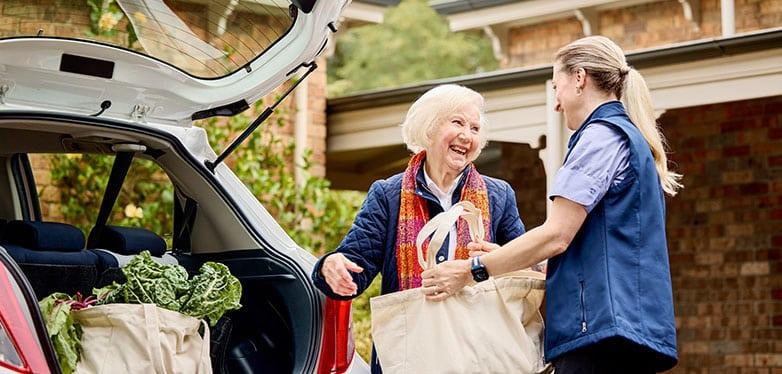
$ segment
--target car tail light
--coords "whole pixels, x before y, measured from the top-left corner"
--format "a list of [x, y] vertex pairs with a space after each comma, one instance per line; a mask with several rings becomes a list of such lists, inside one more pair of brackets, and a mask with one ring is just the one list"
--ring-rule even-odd
[[4, 264], [0, 261], [0, 300], [4, 300], [0, 308], [0, 372], [7, 371], [14, 373], [49, 373], [50, 371], [45, 357], [38, 342], [35, 331], [28, 321], [23, 306], [19, 301], [21, 297]]
[[25, 372], [24, 365], [14, 343], [10, 338], [6, 330], [5, 324], [0, 316], [0, 368], [13, 370], [11, 371]]
[[323, 324], [323, 339], [321, 345], [320, 358], [318, 369], [318, 374], [335, 373], [344, 373], [351, 364], [355, 351], [351, 328], [351, 301], [343, 301], [326, 298], [325, 314]]

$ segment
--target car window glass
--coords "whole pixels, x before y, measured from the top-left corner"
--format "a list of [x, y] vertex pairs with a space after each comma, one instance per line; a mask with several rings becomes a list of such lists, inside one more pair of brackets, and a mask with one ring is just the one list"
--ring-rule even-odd
[[[87, 236], [94, 225], [98, 214], [114, 160], [114, 155], [86, 154], [45, 154], [31, 155], [43, 220], [67, 223], [79, 227]], [[135, 156], [108, 221], [109, 225], [147, 229], [164, 238], [170, 248], [172, 235], [174, 187], [164, 171], [153, 161]]]
[[294, 22], [289, 9], [290, 0], [256, 0], [250, 1], [220, 0], [198, 1], [146, 0], [44, 0], [31, 3], [24, 1], [8, 1], [3, 3], [0, 21], [0, 38], [11, 37], [32, 37], [37, 36], [71, 38], [99, 42], [135, 51], [168, 63], [191, 75], [206, 78], [218, 78], [239, 70], [253, 60], [286, 34]]

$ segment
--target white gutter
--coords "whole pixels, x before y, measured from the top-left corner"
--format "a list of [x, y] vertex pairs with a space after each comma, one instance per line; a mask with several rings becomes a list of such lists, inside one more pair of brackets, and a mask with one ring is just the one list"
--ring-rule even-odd
[[507, 23], [514, 23], [528, 24], [543, 20], [574, 17], [574, 10], [590, 8], [605, 9], [635, 5], [655, 1], [653, 0], [531, 0], [524, 1], [453, 14], [447, 17], [451, 31], [460, 31], [478, 28], [485, 26]]
[[383, 23], [384, 18], [384, 14], [387, 8], [385, 7], [356, 2], [355, 1], [350, 3], [346, 9], [342, 12], [341, 16], [347, 19], [361, 21], [371, 23]]
[[735, 11], [734, 0], [721, 0], [721, 14], [722, 36], [725, 37], [733, 36], [735, 33]]

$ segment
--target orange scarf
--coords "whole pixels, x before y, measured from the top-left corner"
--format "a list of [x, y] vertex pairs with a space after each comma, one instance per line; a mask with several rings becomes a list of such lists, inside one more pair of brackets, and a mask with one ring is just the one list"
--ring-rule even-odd
[[[404, 173], [401, 190], [396, 252], [399, 286], [400, 290], [420, 287], [422, 270], [417, 259], [415, 244], [417, 236], [421, 229], [430, 218], [426, 199], [416, 194], [416, 177], [426, 157], [426, 152], [422, 151], [412, 157]], [[490, 218], [488, 192], [484, 181], [474, 166], [470, 163], [461, 192], [461, 201], [470, 201], [481, 211], [485, 234], [484, 240], [490, 241]], [[457, 241], [455, 255], [455, 259], [468, 259], [467, 245], [471, 242], [468, 226], [465, 220], [461, 219], [457, 222]], [[423, 252], [426, 256], [428, 244], [428, 239], [424, 244]]]

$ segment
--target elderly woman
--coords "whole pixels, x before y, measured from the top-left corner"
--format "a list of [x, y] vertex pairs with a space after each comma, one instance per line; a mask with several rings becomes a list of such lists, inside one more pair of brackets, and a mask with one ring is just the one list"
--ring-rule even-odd
[[[422, 287], [421, 268], [417, 261], [415, 243], [417, 235], [428, 219], [446, 210], [459, 201], [471, 201], [481, 212], [486, 235], [484, 240], [504, 244], [524, 233], [524, 227], [518, 213], [514, 192], [507, 182], [480, 175], [472, 163], [486, 144], [486, 128], [483, 116], [484, 101], [482, 96], [473, 90], [457, 85], [442, 85], [429, 90], [411, 106], [402, 125], [402, 135], [407, 146], [414, 154], [404, 172], [373, 183], [352, 227], [336, 251], [326, 255], [316, 264], [312, 275], [316, 286], [328, 296], [337, 299], [352, 299], [367, 288], [378, 273], [382, 273], [382, 294]], [[469, 258], [467, 244], [471, 241], [466, 223], [461, 219], [451, 230], [441, 248], [436, 248], [438, 263], [449, 260]], [[380, 368], [373, 351], [372, 372], [379, 373]]]

